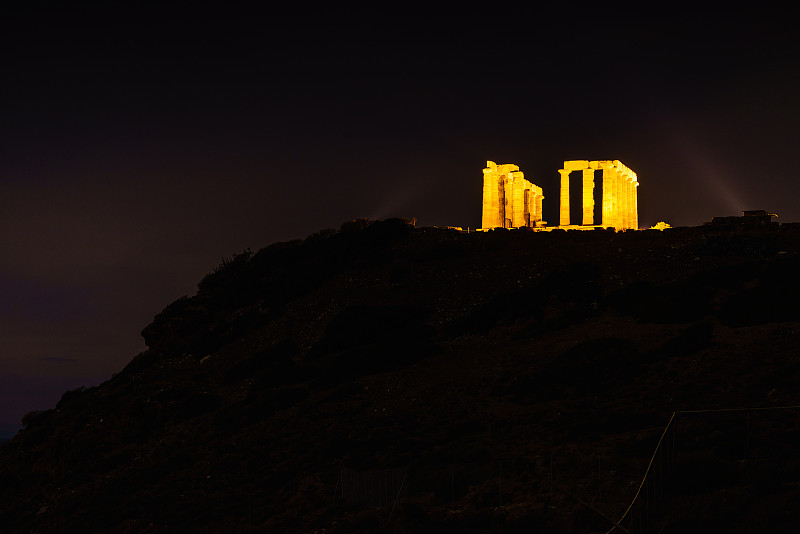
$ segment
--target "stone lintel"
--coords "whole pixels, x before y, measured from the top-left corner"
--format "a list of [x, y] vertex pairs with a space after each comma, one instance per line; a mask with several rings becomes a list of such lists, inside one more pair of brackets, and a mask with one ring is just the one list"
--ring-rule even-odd
[[591, 167], [599, 170], [600, 169], [612, 168], [616, 166], [614, 160], [598, 160], [590, 162]]
[[564, 169], [570, 171], [579, 170], [583, 170], [589, 166], [589, 160], [569, 160], [564, 162]]

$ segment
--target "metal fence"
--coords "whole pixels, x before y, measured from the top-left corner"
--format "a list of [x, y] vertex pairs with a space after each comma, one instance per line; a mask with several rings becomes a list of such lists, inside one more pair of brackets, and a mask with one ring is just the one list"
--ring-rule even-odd
[[[665, 500], [671, 488], [673, 493], [682, 493], [690, 482], [684, 479], [676, 480], [673, 472], [678, 460], [677, 454], [679, 446], [684, 455], [693, 449], [706, 449], [713, 446], [722, 459], [734, 464], [745, 465], [749, 462], [758, 461], [764, 454], [779, 458], [797, 457], [799, 451], [796, 443], [777, 443], [773, 440], [759, 439], [765, 435], [775, 436], [775, 432], [797, 432], [800, 421], [795, 421], [800, 413], [800, 406], [687, 410], [674, 412], [665, 428], [653, 454], [637, 491], [627, 509], [607, 532], [651, 533], [659, 531], [659, 520], [664, 524]], [[793, 411], [791, 420], [785, 414], [789, 411]], [[665, 483], [671, 479], [671, 484]], [[781, 447], [785, 450], [776, 450]]]
[[358, 504], [369, 507], [392, 507], [406, 494], [405, 483], [408, 474], [406, 469], [397, 469], [358, 471], [342, 467], [334, 494], [334, 498], [339, 498], [348, 503]]
[[[715, 453], [716, 468], [725, 469], [729, 466], [751, 467], [738, 476], [757, 478], [765, 458], [773, 458], [773, 463], [787, 460], [800, 477], [800, 405], [763, 408], [688, 410], [673, 412], [661, 434], [634, 495], [627, 505], [623, 495], [630, 479], [621, 480], [612, 476], [618, 466], [572, 451], [530, 459], [523, 469], [539, 487], [540, 492], [549, 488], [550, 502], [554, 502], [554, 492], [583, 508], [608, 525], [606, 533], [657, 533], [665, 526], [677, 495], [685, 494], [701, 475], [692, 473], [692, 454], [713, 449]], [[418, 499], [455, 508], [459, 506], [503, 506], [504, 502], [504, 464], [496, 458], [478, 462], [420, 466], [412, 468], [360, 471], [341, 467], [334, 493], [334, 499], [366, 507], [390, 509], [389, 518], [403, 501]], [[577, 480], [583, 481], [577, 487], [566, 487], [560, 480]], [[519, 482], [519, 471], [509, 465], [509, 474]], [[793, 432], [791, 439], [774, 440], [774, 436]], [[594, 477], [587, 475], [593, 464]], [[513, 499], [513, 488], [506, 499]]]

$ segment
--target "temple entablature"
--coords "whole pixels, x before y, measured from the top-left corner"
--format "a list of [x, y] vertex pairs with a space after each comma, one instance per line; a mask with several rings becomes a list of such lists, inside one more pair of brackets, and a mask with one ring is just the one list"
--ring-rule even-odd
[[[589, 168], [590, 162], [587, 160], [573, 160], [569, 161], [564, 161], [564, 170], [572, 171], [577, 170], [581, 170], [587, 168]], [[596, 162], [591, 162], [592, 163]]]

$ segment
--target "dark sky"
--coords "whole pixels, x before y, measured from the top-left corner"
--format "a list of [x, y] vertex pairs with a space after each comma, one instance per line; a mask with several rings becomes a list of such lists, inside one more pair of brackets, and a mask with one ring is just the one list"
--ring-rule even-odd
[[417, 217], [419, 225], [479, 227], [482, 175], [486, 160], [519, 164], [528, 179], [544, 188], [545, 220], [557, 222], [558, 170], [565, 159], [619, 159], [638, 173], [640, 224], [698, 225], [716, 215], [738, 215], [742, 209], [770, 209], [784, 221], [800, 221], [798, 166], [800, 65], [794, 12], [639, 12], [529, 10], [500, 17], [438, 18], [333, 13], [312, 19], [209, 9], [95, 7], [51, 8], [37, 5], [3, 13], [0, 22], [0, 343], [0, 430], [16, 430], [24, 412], [52, 407], [66, 388], [97, 384], [119, 370], [144, 347], [139, 331], [170, 301], [196, 290], [196, 283], [226, 256], [331, 228], [353, 218]]

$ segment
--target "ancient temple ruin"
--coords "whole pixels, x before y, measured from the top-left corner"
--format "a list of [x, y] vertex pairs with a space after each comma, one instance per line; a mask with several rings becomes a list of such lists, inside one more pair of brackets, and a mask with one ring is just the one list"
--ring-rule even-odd
[[506, 164], [498, 165], [492, 161], [487, 161], [487, 167], [483, 171], [484, 176], [483, 195], [482, 228], [509, 228], [542, 226], [542, 202], [543, 198], [542, 189], [524, 178], [524, 174], [520, 171], [518, 166], [513, 164]]
[[[598, 161], [578, 160], [564, 161], [564, 168], [558, 171], [561, 175], [560, 217], [559, 227], [571, 227], [579, 224], [570, 220], [570, 174], [575, 171], [581, 171], [582, 179], [582, 220], [579, 226], [598, 226], [619, 230], [638, 229], [638, 179], [636, 173], [618, 160], [602, 160]], [[602, 169], [602, 218], [599, 225], [594, 221], [594, 195], [595, 181], [594, 172]]]
[[[564, 162], [564, 168], [558, 171], [561, 176], [559, 224], [557, 228], [568, 229], [613, 228], [619, 231], [638, 228], [638, 179], [636, 173], [618, 160], [571, 160]], [[530, 227], [541, 230], [550, 230], [542, 219], [542, 189], [525, 179], [518, 166], [513, 164], [497, 164], [489, 160], [484, 171], [482, 218], [482, 229]], [[570, 173], [581, 172], [581, 221], [572, 221], [570, 215]], [[595, 171], [602, 171], [601, 192], [602, 203], [599, 222], [595, 220]]]

